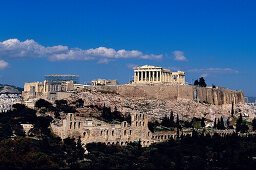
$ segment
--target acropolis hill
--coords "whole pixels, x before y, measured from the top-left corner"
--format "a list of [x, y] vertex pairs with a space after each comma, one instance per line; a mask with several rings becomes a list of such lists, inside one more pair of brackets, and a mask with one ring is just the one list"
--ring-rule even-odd
[[[244, 93], [241, 91], [234, 91], [226, 88], [216, 87], [202, 87], [185, 84], [185, 72], [181, 71], [175, 72], [159, 67], [146, 65], [144, 66], [134, 68], [134, 79], [131, 83], [123, 85], [117, 85], [117, 80], [102, 80], [104, 79], [93, 80], [93, 85], [89, 86], [78, 84], [74, 84], [72, 80], [53, 81], [45, 80], [44, 83], [39, 82], [29, 83], [25, 83], [23, 94], [24, 103], [33, 108], [35, 101], [41, 98], [54, 102], [56, 100], [65, 99], [69, 100], [81, 98], [85, 101], [85, 105], [88, 104], [103, 106], [105, 104], [113, 109], [116, 105], [120, 111], [121, 110], [128, 112], [126, 108], [133, 108], [128, 111], [146, 113], [145, 112], [153, 117], [159, 118], [167, 114], [172, 110], [182, 115], [187, 115], [186, 118], [200, 117], [200, 118], [209, 113], [214, 114], [218, 117], [222, 116], [227, 117], [230, 113], [232, 103], [234, 103], [237, 109], [244, 104]], [[145, 107], [139, 107], [146, 104], [149, 109], [145, 109]], [[213, 120], [215, 116], [210, 118], [209, 119]]]
[[[40, 98], [47, 100], [53, 103], [57, 100], [65, 99], [70, 106], [74, 106], [75, 102], [82, 99], [83, 107], [76, 107], [76, 113], [60, 113], [61, 118], [57, 118], [53, 114], [54, 120], [51, 124], [52, 131], [63, 139], [69, 137], [78, 139], [80, 137], [83, 144], [94, 142], [102, 142], [108, 144], [118, 144], [125, 145], [130, 142], [137, 141], [141, 141], [143, 146], [148, 146], [153, 143], [158, 142], [165, 141], [172, 137], [175, 137], [175, 131], [161, 132], [151, 132], [148, 128], [148, 121], [161, 120], [164, 116], [169, 115], [171, 111], [183, 121], [190, 121], [195, 118], [204, 118], [208, 127], [213, 127], [214, 119], [222, 117], [226, 122], [230, 117], [233, 104], [234, 116], [238, 116], [241, 113], [246, 113], [246, 120], [252, 119], [254, 115], [244, 103], [244, 93], [241, 91], [234, 91], [229, 89], [217, 87], [202, 87], [185, 84], [185, 72], [181, 71], [175, 72], [159, 67], [145, 65], [143, 66], [134, 68], [134, 80], [124, 85], [117, 85], [117, 80], [106, 80], [102, 79], [92, 80], [92, 85], [88, 85], [74, 84], [74, 80], [78, 83], [78, 77], [74, 75], [47, 75], [47, 79], [43, 82], [25, 83], [22, 95], [25, 104], [30, 107], [34, 107], [35, 102]], [[117, 123], [107, 123], [94, 118], [104, 113], [100, 108], [108, 108], [112, 111], [118, 111], [124, 116], [131, 115], [131, 123], [129, 124], [125, 121]], [[184, 134], [190, 134], [192, 132], [184, 130]]]

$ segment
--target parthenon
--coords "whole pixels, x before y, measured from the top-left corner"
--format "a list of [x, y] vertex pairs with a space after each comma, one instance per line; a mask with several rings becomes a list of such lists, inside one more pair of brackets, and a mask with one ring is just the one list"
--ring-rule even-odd
[[170, 70], [159, 67], [147, 65], [145, 65], [143, 66], [134, 68], [134, 84], [146, 84], [150, 83], [154, 84], [157, 83], [176, 84], [185, 84], [185, 72], [181, 71], [175, 72], [171, 72]]

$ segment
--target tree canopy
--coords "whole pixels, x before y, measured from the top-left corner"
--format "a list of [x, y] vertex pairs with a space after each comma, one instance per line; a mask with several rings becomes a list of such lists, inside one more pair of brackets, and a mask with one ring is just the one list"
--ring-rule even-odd
[[206, 87], [207, 85], [205, 81], [204, 77], [200, 77], [202, 78], [199, 78], [199, 80], [195, 80], [194, 85], [202, 87]]

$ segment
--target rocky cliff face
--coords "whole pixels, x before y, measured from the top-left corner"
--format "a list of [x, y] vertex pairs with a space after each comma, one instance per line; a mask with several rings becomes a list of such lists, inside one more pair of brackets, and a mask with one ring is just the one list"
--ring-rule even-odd
[[[187, 87], [182, 93], [175, 93], [178, 95], [171, 95], [175, 89], [168, 88], [164, 87], [153, 88], [149, 86], [145, 88], [141, 87], [135, 87], [131, 88], [125, 87], [129, 90], [123, 89], [125, 88], [117, 89], [120, 87], [102, 87], [90, 88], [86, 89], [82, 92], [76, 94], [71, 97], [70, 100], [75, 100], [79, 98], [83, 99], [86, 105], [96, 105], [101, 106], [105, 105], [114, 109], [115, 107], [124, 114], [127, 113], [146, 113], [152, 118], [158, 119], [166, 115], [169, 115], [172, 110], [175, 115], [179, 115], [181, 119], [190, 121], [194, 116], [200, 118], [204, 117], [209, 120], [213, 120], [222, 116], [226, 119], [231, 116], [231, 111], [232, 103], [230, 98], [236, 94], [238, 99], [235, 105], [236, 113], [237, 117], [240, 113], [248, 115], [247, 119], [251, 119], [254, 117], [253, 113], [243, 102], [237, 103], [241, 98], [240, 94], [233, 93], [229, 94], [228, 91], [223, 91], [213, 90], [204, 92], [203, 89], [198, 89], [199, 99], [201, 94], [203, 96], [203, 92], [208, 94], [198, 102], [194, 100], [194, 95], [191, 99], [191, 93]], [[211, 96], [216, 91], [215, 99], [210, 100]], [[210, 102], [218, 101], [218, 105], [210, 104]], [[182, 98], [181, 99], [181, 94], [186, 97]]]
[[208, 88], [186, 85], [161, 85], [151, 86], [103, 86], [91, 87], [87, 87], [88, 90], [95, 90], [103, 92], [110, 93], [108, 92], [119, 94], [124, 97], [132, 98], [137, 99], [151, 99], [170, 100], [174, 101], [178, 99], [186, 99], [193, 100], [206, 103], [218, 105], [228, 104], [232, 104], [233, 101], [236, 104], [240, 103], [244, 103], [244, 93], [241, 91], [234, 91], [229, 89], [223, 88]]

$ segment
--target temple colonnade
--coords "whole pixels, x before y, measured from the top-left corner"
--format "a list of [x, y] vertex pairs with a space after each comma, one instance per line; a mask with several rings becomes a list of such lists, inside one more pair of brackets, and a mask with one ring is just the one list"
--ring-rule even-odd
[[161, 70], [143, 71], [137, 70], [135, 71], [134, 72], [134, 81], [137, 82], [170, 82], [171, 80], [171, 74], [168, 72], [164, 72]]

